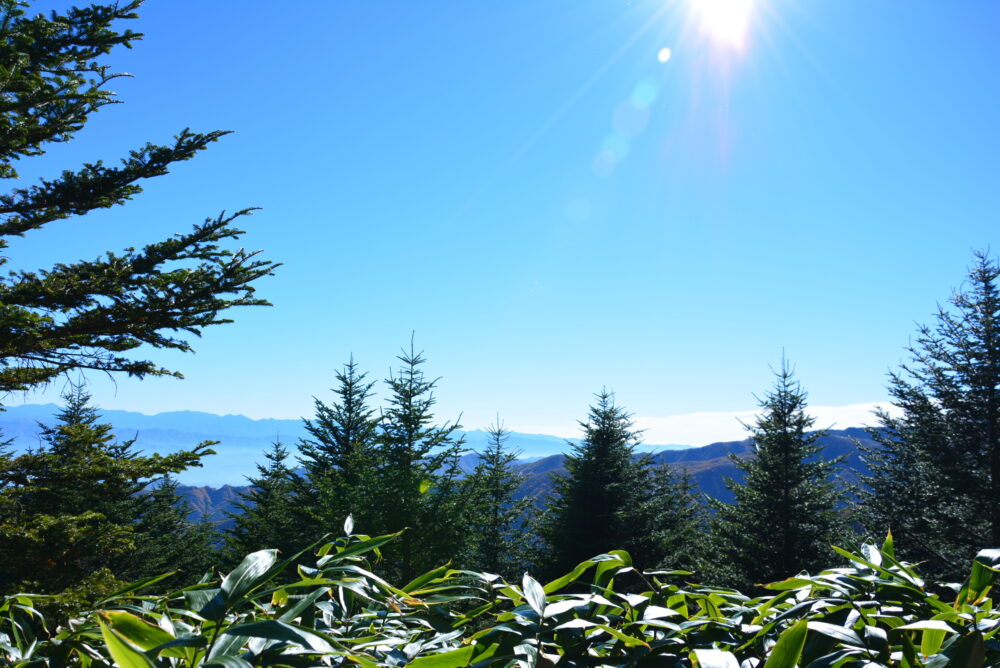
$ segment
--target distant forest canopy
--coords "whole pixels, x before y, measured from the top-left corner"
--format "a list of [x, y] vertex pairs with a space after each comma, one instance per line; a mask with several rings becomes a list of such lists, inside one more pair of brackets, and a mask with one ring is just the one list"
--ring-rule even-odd
[[[730, 502], [734, 496], [726, 483], [728, 478], [742, 483], [743, 473], [728, 456], [746, 457], [752, 452], [752, 442], [748, 439], [743, 441], [723, 442], [698, 447], [649, 453], [640, 445], [634, 458], [650, 455], [651, 464], [671, 464], [689, 474], [698, 492], [712, 498]], [[191, 508], [190, 520], [197, 521], [205, 519], [222, 528], [228, 528], [233, 521], [230, 516], [240, 495], [249, 491], [251, 485], [193, 485], [179, 484], [177, 490], [181, 497]], [[835, 459], [844, 458], [834, 474], [848, 482], [856, 482], [868, 472], [858, 447], [875, 443], [867, 431], [859, 427], [841, 430], [829, 430], [818, 440], [823, 447], [821, 456]], [[565, 455], [558, 454], [544, 457], [526, 459], [520, 458], [512, 463], [513, 473], [521, 475], [521, 482], [514, 495], [517, 499], [529, 497], [541, 502], [553, 488], [553, 476], [565, 475]], [[460, 457], [460, 467], [465, 474], [471, 473], [482, 459], [483, 447], [477, 447], [467, 442], [469, 453]], [[512, 434], [513, 449], [517, 449], [516, 434]]]

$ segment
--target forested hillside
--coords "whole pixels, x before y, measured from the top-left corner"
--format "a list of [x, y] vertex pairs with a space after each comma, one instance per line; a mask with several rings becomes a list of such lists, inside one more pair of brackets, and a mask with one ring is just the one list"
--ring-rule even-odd
[[[655, 465], [669, 464], [690, 475], [699, 493], [728, 503], [732, 501], [732, 494], [725, 482], [728, 477], [741, 483], [743, 475], [728, 455], [742, 457], [750, 456], [753, 443], [749, 440], [716, 443], [705, 446], [663, 450], [659, 449], [650, 457]], [[825, 459], [844, 459], [837, 470], [837, 475], [849, 484], [854, 484], [869, 473], [857, 445], [870, 446], [875, 444], [867, 430], [859, 428], [825, 431], [820, 439]], [[232, 521], [225, 513], [232, 511], [239, 494], [249, 492], [247, 485], [203, 486], [179, 485], [178, 492], [192, 508], [192, 519], [199, 520], [203, 518], [226, 525]], [[512, 471], [522, 477], [514, 498], [534, 498], [536, 504], [542, 504], [546, 495], [552, 492], [552, 476], [567, 474], [564, 465], [565, 456], [560, 454], [541, 457], [530, 461], [518, 460], [511, 465]], [[462, 457], [462, 469], [467, 472], [472, 471], [482, 458], [474, 452]], [[512, 444], [523, 443], [517, 433], [511, 435]]]

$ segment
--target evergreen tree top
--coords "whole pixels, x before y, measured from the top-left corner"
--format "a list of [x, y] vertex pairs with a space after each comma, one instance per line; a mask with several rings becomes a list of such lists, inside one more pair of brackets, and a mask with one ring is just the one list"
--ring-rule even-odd
[[627, 450], [630, 454], [641, 442], [642, 430], [635, 430], [632, 414], [616, 404], [614, 394], [605, 389], [595, 395], [596, 402], [590, 406], [587, 419], [578, 422], [584, 434], [579, 443], [571, 443], [574, 456], [582, 456], [588, 453], [601, 453], [606, 449], [619, 448]]
[[806, 412], [808, 395], [802, 388], [786, 360], [782, 359], [781, 366], [775, 373], [775, 379], [771, 390], [763, 397], [757, 397], [758, 404], [762, 411], [753, 424], [743, 424], [750, 435], [753, 447], [758, 457], [767, 457], [793, 455], [804, 458], [820, 451], [819, 440], [826, 431], [812, 431], [816, 419]]
[[370, 446], [375, 439], [377, 427], [376, 410], [370, 404], [375, 383], [367, 380], [367, 374], [360, 371], [352, 355], [349, 361], [335, 375], [338, 385], [333, 389], [336, 399], [331, 405], [314, 398], [315, 418], [304, 420], [305, 427], [311, 438], [302, 439], [299, 445], [303, 463], [310, 472], [338, 468], [343, 469], [348, 465], [350, 458], [358, 454], [358, 450]]
[[458, 422], [435, 425], [432, 409], [436, 402], [433, 391], [439, 379], [427, 380], [421, 367], [425, 361], [422, 352], [417, 352], [411, 339], [409, 350], [403, 349], [397, 358], [400, 362], [399, 370], [386, 380], [390, 393], [380, 421], [381, 439], [384, 446], [402, 451], [407, 458], [415, 461], [429, 458], [428, 466], [433, 470], [458, 454], [465, 439], [454, 434], [462, 427]]

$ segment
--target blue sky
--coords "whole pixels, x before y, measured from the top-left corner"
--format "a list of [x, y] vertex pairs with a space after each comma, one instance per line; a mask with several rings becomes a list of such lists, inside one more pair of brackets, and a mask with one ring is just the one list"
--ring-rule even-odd
[[[440, 376], [438, 414], [478, 429], [499, 413], [514, 430], [572, 435], [594, 392], [608, 386], [658, 442], [707, 442], [741, 433], [733, 417], [753, 410], [784, 350], [823, 420], [845, 427], [865, 419], [857, 405], [885, 400], [885, 373], [900, 362], [910, 335], [961, 282], [974, 249], [997, 248], [1000, 91], [995, 34], [1000, 6], [986, 2], [941, 3], [865, 0], [487, 1], [242, 3], [149, 1], [133, 26], [147, 38], [110, 58], [116, 68], [136, 75], [113, 84], [125, 104], [104, 108], [77, 139], [23, 165], [24, 181], [97, 159], [113, 160], [147, 141], [163, 141], [184, 127], [236, 131], [199, 157], [146, 184], [146, 191], [124, 207], [57, 224], [11, 245], [12, 264], [32, 269], [162, 238], [221, 211], [258, 205], [243, 242], [285, 265], [258, 289], [275, 306], [236, 312], [236, 324], [209, 330], [191, 355], [152, 355], [186, 374], [185, 381], [90, 378], [92, 392], [103, 406], [150, 413], [184, 409], [284, 418], [310, 415], [313, 395], [326, 399], [336, 370], [351, 354], [375, 377], [384, 377], [413, 331], [431, 376]], [[737, 40], [714, 37], [703, 22], [706, 5], [718, 4], [724, 22], [748, 7], [748, 24]], [[27, 402], [53, 401], [57, 386]]]

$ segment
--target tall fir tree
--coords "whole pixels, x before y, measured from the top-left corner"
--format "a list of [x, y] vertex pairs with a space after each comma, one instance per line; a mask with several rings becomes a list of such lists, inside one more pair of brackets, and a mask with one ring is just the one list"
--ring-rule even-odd
[[729, 478], [727, 486], [734, 496], [733, 504], [713, 500], [714, 579], [747, 590], [754, 586], [786, 578], [802, 570], [812, 571], [827, 566], [833, 553], [829, 546], [844, 542], [849, 532], [843, 509], [847, 499], [845, 491], [832, 475], [840, 460], [824, 458], [819, 441], [825, 432], [812, 430], [815, 420], [806, 413], [807, 397], [786, 361], [782, 360], [773, 387], [760, 401], [762, 412], [748, 429], [751, 437], [752, 453], [748, 458], [730, 457], [745, 476], [741, 484]]
[[502, 425], [498, 416], [496, 423], [487, 428], [488, 440], [486, 449], [481, 453], [475, 469], [463, 483], [466, 508], [466, 528], [468, 539], [461, 566], [469, 569], [499, 574], [513, 581], [528, 565], [529, 510], [532, 506], [532, 498], [517, 499], [517, 492], [525, 477], [513, 468], [519, 453], [508, 448], [506, 444], [510, 434]]
[[374, 383], [368, 381], [365, 373], [360, 372], [352, 356], [336, 376], [335, 400], [331, 405], [314, 398], [315, 417], [304, 421], [309, 437], [299, 441], [300, 460], [304, 468], [298, 492], [298, 507], [304, 530], [317, 536], [339, 532], [347, 516], [351, 515], [359, 531], [372, 531], [376, 520], [370, 506], [376, 486], [378, 421], [375, 408], [371, 406]]
[[888, 389], [897, 411], [878, 411], [878, 426], [869, 431], [878, 444], [863, 453], [871, 472], [862, 495], [862, 515], [867, 530], [880, 535], [891, 529], [898, 551], [910, 561], [924, 561], [931, 577], [958, 578], [981, 547], [1000, 545], [1000, 289], [1000, 265], [985, 252], [976, 253], [964, 287], [953, 295], [948, 306], [939, 307], [934, 324], [920, 326], [915, 341], [907, 348], [911, 360], [890, 376]]
[[257, 463], [257, 476], [248, 478], [249, 490], [240, 493], [234, 504], [235, 509], [226, 513], [233, 521], [233, 526], [225, 533], [225, 562], [235, 565], [247, 554], [263, 549], [277, 548], [287, 557], [319, 538], [304, 533], [299, 522], [295, 492], [299, 485], [298, 477], [288, 464], [289, 458], [288, 449], [277, 439], [265, 454], [266, 464]]
[[140, 537], [136, 530], [148, 515], [151, 497], [143, 492], [155, 478], [200, 464], [200, 458], [211, 452], [208, 443], [175, 454], [143, 456], [134, 451], [131, 442], [116, 442], [110, 425], [101, 423], [99, 414], [82, 386], [74, 386], [64, 397], [66, 405], [57, 415], [57, 424], [41, 429], [42, 447], [8, 459], [0, 475], [0, 506], [4, 511], [0, 519], [0, 591], [7, 593], [28, 585], [40, 592], [55, 593], [70, 589], [98, 575], [111, 582], [135, 549]]
[[398, 371], [386, 380], [389, 392], [379, 425], [378, 483], [372, 501], [379, 532], [404, 531], [400, 539], [386, 549], [385, 567], [398, 581], [406, 581], [418, 573], [453, 559], [461, 553], [465, 537], [462, 532], [463, 500], [461, 496], [459, 459], [463, 451], [463, 440], [457, 432], [461, 426], [456, 423], [436, 424], [432, 409], [436, 402], [433, 391], [437, 381], [426, 379], [421, 367], [425, 360], [421, 353], [415, 352], [412, 341], [409, 350], [404, 349], [398, 357], [400, 364]]
[[[192, 351], [190, 340], [211, 326], [227, 322], [230, 307], [267, 304], [255, 295], [254, 285], [278, 266], [252, 252], [228, 247], [244, 233], [234, 223], [250, 210], [212, 217], [188, 231], [87, 260], [59, 262], [33, 272], [21, 267], [0, 276], [0, 397], [40, 387], [77, 369], [133, 376], [181, 375], [147, 358], [152, 349]], [[0, 588], [5, 592], [29, 580], [38, 583], [37, 591], [53, 592], [101, 572], [105, 561], [132, 548], [132, 527], [122, 522], [140, 501], [119, 494], [120, 504], [109, 504], [93, 497], [111, 491], [115, 480], [132, 486], [197, 463], [205, 449], [160, 457], [134, 457], [115, 448], [98, 427], [66, 412], [64, 421], [43, 436], [47, 442], [37, 453], [0, 454]], [[89, 5], [28, 16], [26, 3], [13, 0], [0, 4], [0, 41], [3, 45], [3, 95], [0, 104], [0, 179], [17, 180], [21, 166], [74, 137], [98, 110], [117, 101], [108, 86], [117, 76], [103, 61], [117, 47], [129, 47], [143, 36], [119, 25], [134, 18], [141, 1]], [[144, 180], [166, 174], [178, 163], [190, 159], [227, 133], [219, 131], [202, 133], [184, 129], [167, 143], [141, 145], [112, 166], [97, 160], [0, 194], [0, 266], [11, 262], [10, 241], [97, 210], [120, 206], [141, 192]]]
[[[653, 568], [666, 559], [671, 548], [663, 540], [670, 524], [680, 520], [679, 516], [663, 512], [669, 508], [660, 498], [662, 490], [670, 490], [674, 480], [669, 469], [658, 474], [648, 457], [638, 457], [634, 451], [641, 440], [628, 411], [615, 404], [613, 395], [605, 390], [598, 394], [586, 421], [580, 423], [584, 433], [581, 442], [573, 446], [565, 461], [567, 475], [553, 477], [553, 494], [549, 499], [539, 525], [540, 543], [535, 566], [543, 577], [555, 577], [571, 569], [578, 563], [599, 553], [614, 549], [628, 550], [639, 568]], [[694, 509], [684, 504], [685, 512]]]

